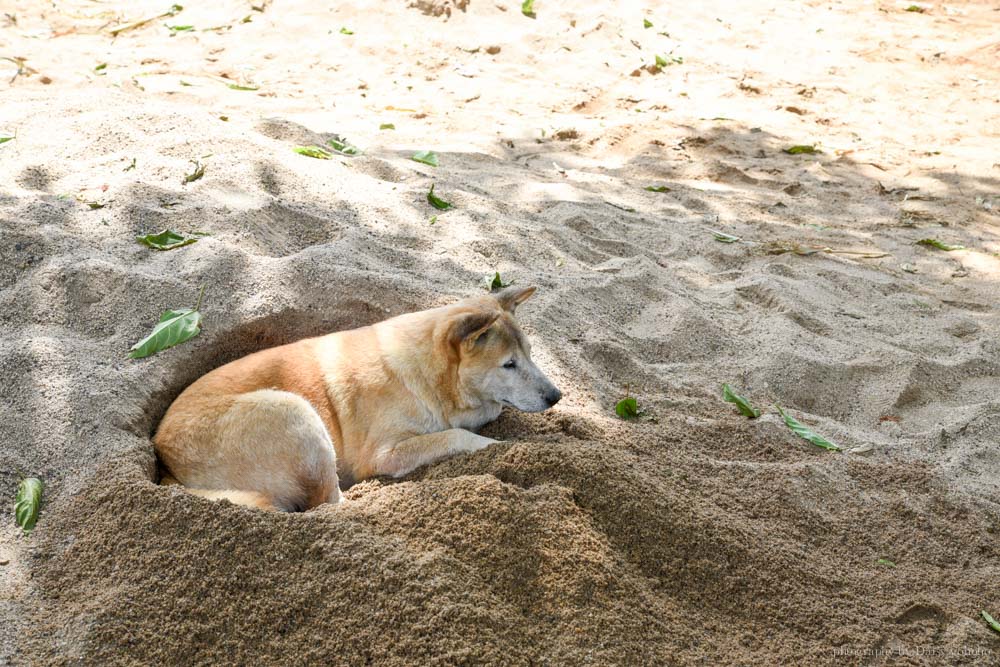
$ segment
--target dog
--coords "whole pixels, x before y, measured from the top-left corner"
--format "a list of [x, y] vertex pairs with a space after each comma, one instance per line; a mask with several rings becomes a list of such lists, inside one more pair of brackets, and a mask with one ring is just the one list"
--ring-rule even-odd
[[512, 288], [462, 300], [452, 305], [398, 316], [369, 326], [308, 339], [254, 353], [213, 370], [186, 388], [167, 410], [152, 441], [171, 477], [196, 495], [264, 509], [302, 511], [341, 500], [341, 487], [379, 474], [399, 478], [421, 466], [454, 454], [479, 451], [496, 441], [473, 432], [498, 417], [504, 405], [528, 412], [542, 412], [559, 402], [562, 393], [531, 360], [531, 346], [515, 320], [515, 309], [535, 293], [535, 287]]

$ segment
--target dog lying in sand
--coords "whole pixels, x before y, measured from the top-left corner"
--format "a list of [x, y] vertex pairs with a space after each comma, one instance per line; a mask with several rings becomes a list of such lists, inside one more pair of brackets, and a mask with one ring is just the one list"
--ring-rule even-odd
[[340, 481], [350, 483], [376, 475], [403, 476], [418, 467], [456, 453], [477, 451], [495, 442], [472, 431], [497, 418], [504, 405], [531, 412], [547, 410], [561, 399], [561, 393], [530, 359], [530, 345], [514, 319], [515, 309], [536, 291], [529, 286], [466, 299], [452, 305], [399, 316], [373, 325], [313, 338], [251, 354], [212, 371], [189, 386], [170, 406], [153, 439], [159, 457], [177, 481], [198, 495], [268, 509], [299, 511], [340, 500]]

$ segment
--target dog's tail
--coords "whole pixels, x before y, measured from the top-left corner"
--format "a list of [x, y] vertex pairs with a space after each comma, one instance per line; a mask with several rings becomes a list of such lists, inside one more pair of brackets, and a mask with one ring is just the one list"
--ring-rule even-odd
[[[259, 492], [235, 490], [217, 490], [199, 489], [184, 487], [187, 492], [211, 500], [216, 501], [225, 499], [235, 504], [266, 510], [277, 510], [269, 498]], [[161, 478], [161, 485], [180, 485], [179, 481], [168, 473]]]

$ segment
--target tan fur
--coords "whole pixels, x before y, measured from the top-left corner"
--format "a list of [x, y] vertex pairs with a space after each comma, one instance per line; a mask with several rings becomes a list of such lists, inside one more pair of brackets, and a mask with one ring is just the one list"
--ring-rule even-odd
[[[398, 476], [447, 455], [478, 450], [493, 442], [470, 431], [497, 417], [503, 402], [520, 401], [530, 410], [544, 409], [558, 400], [559, 393], [530, 360], [530, 348], [513, 317], [514, 309], [535, 291], [532, 287], [464, 300], [451, 306], [404, 315], [367, 327], [306, 340], [252, 354], [210, 372], [188, 387], [170, 406], [153, 439], [160, 458], [177, 481], [204, 497], [287, 511], [307, 509], [326, 502], [340, 502], [340, 480], [350, 483], [378, 474]], [[521, 362], [516, 373], [501, 365], [516, 357]]]

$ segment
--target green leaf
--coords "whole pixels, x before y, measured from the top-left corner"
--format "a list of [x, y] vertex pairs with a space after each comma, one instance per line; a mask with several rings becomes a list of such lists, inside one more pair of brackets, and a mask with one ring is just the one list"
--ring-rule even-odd
[[412, 160], [435, 167], [439, 166], [438, 155], [432, 151], [417, 151], [411, 158]]
[[534, 9], [533, 8], [534, 0], [524, 0], [521, 6], [521, 10], [523, 15], [533, 18], [535, 17]]
[[41, 504], [43, 485], [39, 478], [26, 478], [21, 481], [15, 497], [15, 514], [16, 524], [27, 534], [33, 529], [36, 523]]
[[655, 57], [655, 63], [657, 67], [664, 68], [668, 66], [668, 62], [664, 58], [657, 54]]
[[436, 224], [438, 217], [439, 216], [435, 215], [431, 217], [429, 221], [429, 224], [432, 225]]
[[2, 144], [13, 140], [16, 137], [12, 136], [4, 135], [5, 136], [0, 136], [0, 144]]
[[785, 413], [780, 406], [776, 406], [787, 426], [796, 434], [814, 445], [830, 450], [841, 451], [840, 447], [812, 431], [793, 417]]
[[982, 616], [987, 622], [994, 631], [1000, 633], [1000, 625], [989, 613], [982, 609], [981, 614]]
[[724, 243], [734, 243], [740, 241], [741, 237], [731, 235], [715, 230], [710, 230], [717, 241]]
[[164, 313], [150, 335], [135, 344], [131, 349], [128, 357], [133, 359], [146, 357], [164, 350], [191, 339], [200, 333], [202, 317], [199, 310], [204, 288], [202, 286], [195, 309], [168, 310]]
[[394, 124], [390, 123], [384, 123], [379, 126], [379, 130], [395, 130], [396, 128]]
[[454, 208], [452, 204], [441, 199], [434, 195], [434, 184], [432, 184], [430, 190], [427, 195], [428, 202], [438, 210], [446, 210]]
[[904, 11], [910, 12], [923, 13], [926, 11], [925, 8], [917, 5], [909, 5]]
[[346, 27], [342, 27], [339, 32], [340, 32], [340, 34], [348, 35], [352, 35], [355, 33], [354, 32]]
[[496, 291], [508, 287], [513, 283], [509, 282], [505, 283], [501, 278], [501, 274], [497, 271], [490, 281], [490, 286], [489, 284], [490, 291]]
[[136, 158], [132, 158], [131, 162], [128, 166], [123, 169], [123, 172], [127, 172], [136, 168]]
[[618, 402], [615, 407], [615, 411], [618, 417], [622, 419], [633, 419], [637, 417], [639, 413], [637, 401], [634, 397], [626, 397]]
[[644, 29], [647, 29], [653, 27], [653, 23], [648, 20], [648, 19], [644, 18], [643, 21], [643, 25]]
[[320, 147], [316, 146], [297, 146], [292, 149], [295, 152], [302, 155], [318, 159], [330, 160], [333, 154]]
[[883, 565], [889, 567], [896, 567], [896, 564], [892, 561], [884, 558], [880, 558], [876, 561], [878, 565]]
[[643, 189], [653, 192], [662, 193], [668, 192], [672, 189], [666, 186], [661, 185], [659, 186], [647, 186]]
[[783, 149], [783, 152], [793, 155], [802, 154], [814, 154], [822, 152], [814, 145], [796, 145]]
[[723, 384], [722, 387], [724, 401], [735, 404], [741, 414], [752, 419], [760, 416], [760, 410], [753, 407], [749, 403], [745, 398], [735, 393], [729, 384]]
[[328, 144], [338, 152], [348, 155], [359, 155], [363, 152], [360, 149], [346, 141], [345, 141], [336, 138], [328, 140]]
[[242, 91], [254, 91], [259, 90], [259, 86], [246, 86], [234, 83], [229, 83], [228, 86], [231, 89]]
[[150, 234], [135, 237], [138, 241], [154, 249], [164, 251], [177, 248], [197, 242], [199, 239], [193, 236], [189, 236], [166, 229], [158, 234]]
[[930, 238], [926, 238], [916, 242], [920, 245], [923, 245], [935, 248], [940, 250], [947, 251], [963, 250], [966, 246], [948, 244], [936, 239]]
[[94, 71], [96, 72], [100, 72], [106, 69], [108, 65], [106, 64], [108, 63], [100, 63], [94, 67]]
[[191, 161], [194, 166], [194, 170], [190, 173], [185, 175], [181, 184], [185, 184], [193, 182], [203, 177], [205, 173], [205, 167], [206, 166], [197, 161], [193, 160]]
[[185, 32], [194, 30], [194, 25], [177, 25], [175, 26], [165, 26], [170, 30], [174, 32]]

